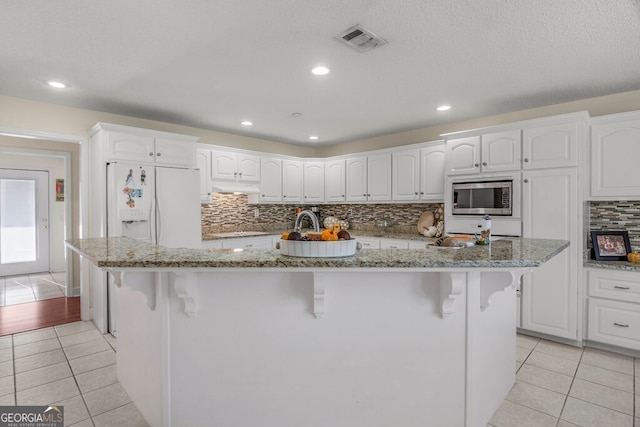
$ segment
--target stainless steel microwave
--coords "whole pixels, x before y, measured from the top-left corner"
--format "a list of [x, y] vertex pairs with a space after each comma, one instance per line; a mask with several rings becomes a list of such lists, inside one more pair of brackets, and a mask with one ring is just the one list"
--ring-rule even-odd
[[452, 182], [452, 215], [486, 215], [513, 216], [513, 179], [507, 180], [494, 180], [462, 182]]

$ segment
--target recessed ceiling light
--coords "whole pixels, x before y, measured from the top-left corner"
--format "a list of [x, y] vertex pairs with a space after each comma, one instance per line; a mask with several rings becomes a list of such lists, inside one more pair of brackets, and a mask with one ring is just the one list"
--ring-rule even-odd
[[313, 135], [308, 137], [310, 138], [308, 139], [313, 140], [317, 140], [320, 138], [317, 136]]
[[47, 84], [52, 87], [59, 89], [62, 89], [67, 88], [67, 85], [61, 82], [55, 81], [48, 81]]
[[253, 122], [245, 120], [240, 123], [244, 126], [252, 126], [253, 124]]
[[451, 106], [447, 105], [443, 105], [438, 107], [435, 109], [438, 111], [446, 111], [451, 109]]
[[328, 68], [324, 66], [319, 66], [314, 68], [310, 71], [315, 75], [325, 75], [329, 73], [330, 72], [329, 68]]

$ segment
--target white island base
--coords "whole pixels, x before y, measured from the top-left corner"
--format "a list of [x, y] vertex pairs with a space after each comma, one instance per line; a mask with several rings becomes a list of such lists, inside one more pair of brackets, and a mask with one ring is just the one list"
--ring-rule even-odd
[[290, 427], [485, 426], [515, 381], [516, 300], [515, 286], [524, 269], [455, 269], [446, 271], [402, 269], [321, 269], [310, 271], [271, 269], [226, 269], [126, 270], [115, 274], [122, 284], [117, 293], [118, 320], [117, 369], [120, 382], [151, 426]]

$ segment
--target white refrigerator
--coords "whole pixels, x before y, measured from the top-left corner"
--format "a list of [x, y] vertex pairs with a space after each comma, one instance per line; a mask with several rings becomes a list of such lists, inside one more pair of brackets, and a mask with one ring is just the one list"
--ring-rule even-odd
[[[107, 166], [107, 237], [130, 237], [172, 248], [201, 248], [201, 221], [199, 175], [199, 170], [167, 167], [161, 167], [125, 162], [109, 162]], [[115, 297], [116, 287], [109, 277], [107, 296], [109, 332], [116, 336]]]

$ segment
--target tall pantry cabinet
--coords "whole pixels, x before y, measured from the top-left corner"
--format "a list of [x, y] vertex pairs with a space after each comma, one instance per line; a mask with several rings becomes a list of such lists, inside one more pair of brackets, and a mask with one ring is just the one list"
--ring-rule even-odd
[[560, 239], [570, 241], [570, 246], [547, 263], [524, 274], [522, 278], [521, 289], [522, 293], [521, 324], [522, 329], [571, 340], [581, 340], [579, 330], [581, 326], [578, 321], [580, 313], [580, 280], [583, 224], [582, 217], [581, 191], [578, 182], [581, 172], [579, 159], [583, 150], [587, 115], [542, 126], [523, 128], [523, 169], [522, 180], [523, 238]]

